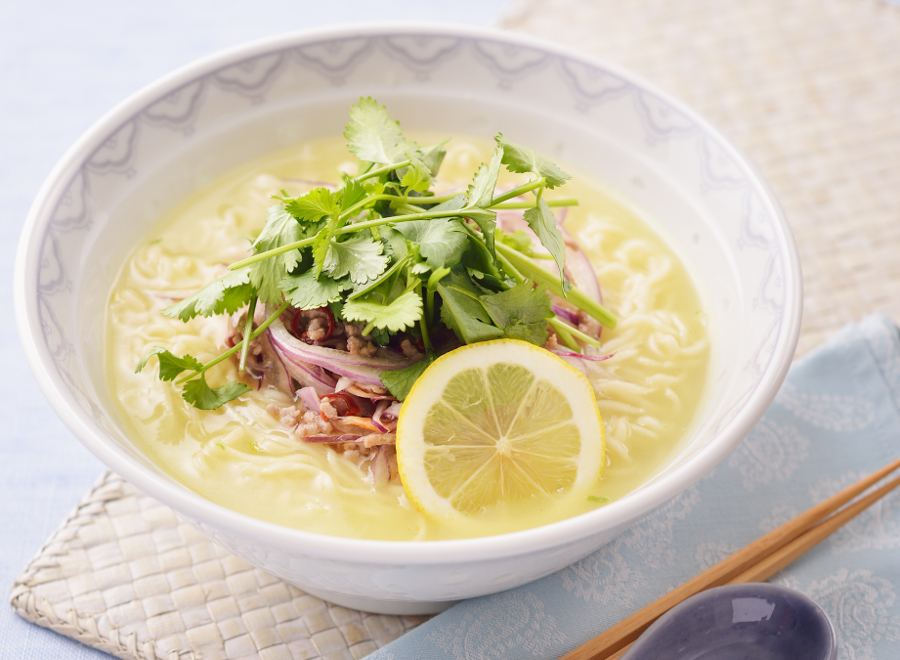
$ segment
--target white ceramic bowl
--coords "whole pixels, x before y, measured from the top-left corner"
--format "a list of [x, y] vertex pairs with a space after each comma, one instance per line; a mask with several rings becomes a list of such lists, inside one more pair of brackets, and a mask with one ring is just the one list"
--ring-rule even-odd
[[[512, 34], [458, 27], [396, 26], [346, 27], [278, 36], [223, 52], [183, 68], [139, 92], [108, 113], [75, 144], [55, 168], [32, 207], [22, 237], [15, 270], [15, 310], [25, 353], [46, 396], [72, 432], [98, 457], [137, 488], [163, 502], [228, 550], [316, 595], [347, 606], [388, 613], [432, 613], [460, 599], [512, 588], [558, 570], [610, 541], [641, 516], [693, 484], [737, 446], [770, 404], [790, 365], [799, 332], [802, 288], [797, 253], [785, 220], [768, 188], [752, 167], [714, 128], [677, 100], [626, 71], [575, 52]], [[593, 512], [536, 529], [487, 538], [433, 542], [377, 542], [322, 536], [259, 521], [215, 505], [171, 480], [135, 450], [114, 417], [104, 376], [103, 322], [110, 286], [122, 259], [166, 208], [238, 164], [286, 146], [341, 131], [349, 105], [362, 95], [372, 95], [388, 105], [405, 128], [490, 137], [498, 130], [611, 185], [657, 222], [693, 264], [712, 309], [716, 366], [710, 394], [683, 452], [671, 466], [632, 494]]]

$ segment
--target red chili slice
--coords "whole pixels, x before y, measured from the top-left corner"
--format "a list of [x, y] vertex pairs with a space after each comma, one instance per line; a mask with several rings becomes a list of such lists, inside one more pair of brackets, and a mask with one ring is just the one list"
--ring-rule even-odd
[[299, 339], [301, 338], [301, 334], [299, 328], [299, 321], [302, 316], [302, 310], [297, 310], [294, 314], [291, 321], [290, 328], [291, 334], [295, 337]]
[[[347, 405], [349, 415], [357, 416], [361, 411], [359, 404], [351, 394], [343, 392], [337, 392], [324, 395], [320, 398], [320, 402], [325, 401], [329, 401], [335, 398], [343, 400]], [[324, 413], [320, 413], [323, 419], [327, 419]]]
[[[301, 318], [304, 318], [304, 310], [297, 310], [292, 318], [290, 326], [290, 331], [293, 336], [311, 345], [321, 345], [330, 338], [334, 331], [335, 327], [335, 318], [331, 310], [327, 305], [313, 310], [305, 310], [309, 312], [320, 312], [328, 322], [327, 331], [325, 336], [320, 340], [310, 340], [305, 330], [301, 332], [299, 324]], [[315, 314], [306, 318], [316, 318]]]
[[324, 341], [330, 338], [334, 331], [335, 327], [335, 317], [329, 306], [324, 306], [318, 309], [325, 313], [328, 324], [328, 328], [326, 336], [320, 341]]

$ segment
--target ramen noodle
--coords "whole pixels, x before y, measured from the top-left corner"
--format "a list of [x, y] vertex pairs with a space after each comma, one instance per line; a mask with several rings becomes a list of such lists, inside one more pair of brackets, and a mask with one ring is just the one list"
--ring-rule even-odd
[[[367, 539], [430, 540], [476, 537], [527, 529], [588, 512], [637, 488], [669, 463], [688, 434], [704, 395], [712, 358], [706, 307], [686, 264], [655, 228], [614, 194], [578, 175], [566, 185], [566, 195], [579, 199], [579, 205], [566, 210], [564, 226], [591, 260], [600, 281], [604, 304], [619, 317], [616, 329], [603, 328], [601, 352], [613, 356], [605, 361], [584, 362], [606, 429], [607, 463], [593, 497], [581, 502], [503, 502], [477, 515], [442, 522], [425, 516], [409, 502], [399, 481], [376, 484], [369, 459], [298, 439], [271, 410], [295, 404], [290, 396], [270, 388], [253, 391], [216, 410], [200, 410], [187, 403], [172, 384], [159, 381], [153, 368], [135, 374], [135, 366], [153, 346], [165, 346], [177, 355], [190, 354], [204, 362], [221, 353], [233, 330], [228, 316], [193, 318], [185, 324], [160, 312], [227, 272], [226, 265], [246, 257], [249, 243], [261, 229], [272, 195], [284, 190], [295, 196], [355, 168], [341, 139], [319, 141], [242, 166], [174, 208], [129, 255], [111, 291], [106, 330], [108, 380], [119, 415], [138, 449], [173, 479], [215, 503], [252, 517], [310, 532]], [[446, 190], [463, 189], [479, 163], [489, 160], [493, 145], [485, 141], [452, 141], [437, 182]], [[210, 384], [237, 379], [236, 362], [226, 360], [209, 371]], [[525, 180], [509, 174], [506, 185], [517, 185]]]

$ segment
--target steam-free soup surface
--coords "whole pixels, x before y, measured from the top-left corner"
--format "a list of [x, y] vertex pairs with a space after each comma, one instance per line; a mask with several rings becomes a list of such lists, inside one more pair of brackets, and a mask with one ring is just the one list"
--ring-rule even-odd
[[[135, 367], [144, 352], [162, 345], [178, 355], [189, 353], [204, 362], [223, 352], [230, 329], [226, 318], [196, 318], [186, 324], [162, 315], [160, 310], [225, 274], [225, 265], [246, 257], [251, 239], [261, 230], [271, 195], [285, 188], [291, 196], [305, 192], [317, 181], [339, 181], [339, 171], [352, 168], [343, 140], [333, 139], [306, 145], [246, 165], [190, 198], [169, 213], [128, 258], [111, 293], [107, 324], [108, 378], [120, 417], [138, 448], [174, 479], [210, 500], [241, 513], [286, 526], [330, 535], [387, 540], [437, 540], [491, 535], [530, 528], [590, 511], [637, 488], [666, 465], [689, 429], [703, 395], [710, 365], [707, 314], [692, 278], [677, 254], [643, 219], [609, 192], [578, 175], [563, 188], [565, 197], [576, 197], [581, 204], [568, 210], [564, 224], [591, 259], [597, 271], [606, 305], [620, 318], [616, 330], [603, 329], [602, 350], [615, 356], [589, 366], [607, 436], [607, 463], [592, 499], [560, 502], [551, 498], [499, 505], [476, 517], [448, 522], [429, 519], [408, 501], [398, 481], [376, 489], [370, 471], [324, 445], [300, 442], [266, 410], [267, 404], [289, 405], [292, 399], [275, 391], [252, 392], [216, 411], [197, 410], [183, 400], [174, 386], [157, 380], [155, 365], [136, 375]], [[478, 164], [490, 160], [492, 143], [456, 140], [452, 141], [438, 180], [445, 188], [465, 188]], [[212, 370], [208, 379], [213, 387], [237, 376], [235, 364], [227, 361]], [[525, 181], [510, 175], [509, 183]]]

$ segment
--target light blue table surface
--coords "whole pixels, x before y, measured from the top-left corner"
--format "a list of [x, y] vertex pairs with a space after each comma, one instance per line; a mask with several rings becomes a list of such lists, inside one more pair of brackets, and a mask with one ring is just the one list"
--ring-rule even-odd
[[[13, 317], [12, 276], [15, 251], [26, 214], [42, 182], [67, 148], [109, 108], [140, 88], [181, 65], [224, 48], [280, 32], [352, 22], [394, 20], [440, 21], [486, 26], [497, 23], [510, 0], [457, 0], [446, 2], [397, 0], [320, 2], [276, 0], [219, 0], [131, 2], [115, 0], [61, 2], [6, 0], [0, 4], [0, 319], [0, 361], [7, 375], [0, 382], [3, 428], [0, 434], [0, 592], [5, 602], [12, 582], [104, 468], [62, 425], [40, 392], [22, 354]], [[6, 604], [0, 604], [0, 659], [95, 659], [111, 657], [21, 620]]]

